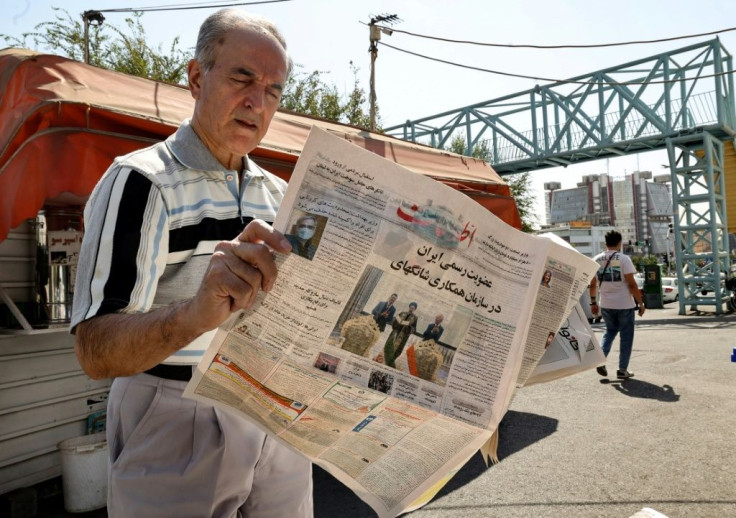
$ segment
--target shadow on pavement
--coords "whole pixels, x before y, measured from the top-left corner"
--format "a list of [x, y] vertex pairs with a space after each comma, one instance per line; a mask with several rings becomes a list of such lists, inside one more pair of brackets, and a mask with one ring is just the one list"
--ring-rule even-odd
[[676, 394], [672, 386], [666, 384], [661, 387], [645, 381], [633, 378], [622, 380], [616, 380], [600, 379], [601, 384], [610, 384], [619, 392], [628, 396], [647, 399], [655, 399], [664, 402], [676, 402], [680, 400], [680, 395]]
[[[314, 518], [325, 518], [337, 516], [349, 516], [353, 518], [371, 518], [377, 516], [370, 507], [364, 503], [351, 491], [321, 468], [313, 466], [314, 486]], [[499, 426], [500, 437], [498, 455], [501, 460], [545, 438], [557, 430], [558, 421], [549, 417], [523, 412], [508, 411]], [[476, 453], [442, 489], [435, 498], [444, 496], [466, 485], [482, 475], [488, 469], [480, 454]]]
[[508, 410], [502, 420], [499, 427], [499, 439], [498, 458], [502, 460], [523, 449], [541, 440], [557, 431], [558, 420], [544, 416], [530, 413]]
[[354, 518], [373, 518], [377, 516], [373, 510], [344, 485], [318, 466], [313, 465], [313, 484], [314, 518], [331, 518], [337, 516], [342, 516]]
[[[498, 457], [501, 461], [519, 451], [551, 435], [557, 430], [558, 420], [535, 414], [509, 410], [501, 421], [499, 428], [499, 436]], [[440, 497], [466, 485], [484, 473], [488, 469], [480, 453], [476, 453], [436, 496]]]

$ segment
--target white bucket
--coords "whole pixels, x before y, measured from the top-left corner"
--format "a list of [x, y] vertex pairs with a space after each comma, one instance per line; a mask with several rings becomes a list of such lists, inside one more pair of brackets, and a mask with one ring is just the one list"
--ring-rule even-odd
[[64, 440], [58, 444], [61, 454], [62, 481], [65, 511], [72, 513], [79, 513], [101, 508], [106, 505], [107, 493], [107, 478], [108, 450], [106, 440], [106, 434], [103, 432]]

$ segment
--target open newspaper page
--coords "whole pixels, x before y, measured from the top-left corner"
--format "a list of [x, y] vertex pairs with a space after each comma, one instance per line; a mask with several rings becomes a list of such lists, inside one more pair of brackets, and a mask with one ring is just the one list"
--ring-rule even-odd
[[[515, 390], [531, 316], [552, 243], [515, 230], [459, 192], [319, 130], [312, 131], [295, 170], [274, 226], [294, 240], [292, 254], [278, 254], [279, 278], [269, 294], [261, 293], [253, 309], [235, 314], [218, 330], [184, 395], [237, 411], [341, 480], [382, 517], [396, 516], [470, 458], [496, 429]], [[566, 275], [575, 276], [574, 264]]]

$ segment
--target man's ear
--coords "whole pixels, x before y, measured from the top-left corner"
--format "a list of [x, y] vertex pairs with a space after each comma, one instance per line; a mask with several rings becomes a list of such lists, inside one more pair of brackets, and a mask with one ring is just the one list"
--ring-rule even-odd
[[188, 84], [190, 92], [192, 96], [195, 100], [199, 98], [199, 96], [201, 89], [201, 80], [203, 75], [202, 70], [200, 63], [197, 60], [193, 59], [188, 62]]

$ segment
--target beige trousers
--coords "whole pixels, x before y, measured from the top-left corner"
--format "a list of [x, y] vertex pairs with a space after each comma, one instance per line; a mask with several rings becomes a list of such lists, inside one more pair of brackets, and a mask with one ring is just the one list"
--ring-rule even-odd
[[180, 397], [187, 382], [168, 380], [145, 374], [115, 379], [110, 391], [107, 420], [107, 436], [110, 458], [108, 496], [108, 515], [112, 517], [139, 518], [186, 517], [309, 518], [313, 516], [311, 465], [306, 459], [278, 443], [248, 421], [208, 405]]

